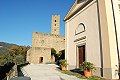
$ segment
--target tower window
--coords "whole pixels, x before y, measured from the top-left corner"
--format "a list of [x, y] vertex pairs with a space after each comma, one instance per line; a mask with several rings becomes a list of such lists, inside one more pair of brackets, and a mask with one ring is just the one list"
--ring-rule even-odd
[[56, 23], [56, 20], [55, 21]]
[[56, 27], [56, 24], [55, 25]]

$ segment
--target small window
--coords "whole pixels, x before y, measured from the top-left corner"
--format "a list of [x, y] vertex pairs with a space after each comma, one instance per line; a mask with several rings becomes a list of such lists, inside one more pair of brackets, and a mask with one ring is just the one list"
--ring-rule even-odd
[[55, 25], [56, 27], [56, 24]]
[[56, 20], [55, 21], [56, 23]]

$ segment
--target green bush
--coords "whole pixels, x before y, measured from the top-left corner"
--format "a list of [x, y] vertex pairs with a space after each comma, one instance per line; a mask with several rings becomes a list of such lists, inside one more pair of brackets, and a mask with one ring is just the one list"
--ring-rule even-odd
[[66, 60], [62, 59], [61, 61], [60, 59], [60, 66], [62, 66], [66, 67], [68, 65]]
[[95, 65], [93, 63], [89, 62], [82, 62], [84, 63], [80, 64], [80, 69], [85, 70], [89, 70], [87, 71], [91, 70], [95, 70]]

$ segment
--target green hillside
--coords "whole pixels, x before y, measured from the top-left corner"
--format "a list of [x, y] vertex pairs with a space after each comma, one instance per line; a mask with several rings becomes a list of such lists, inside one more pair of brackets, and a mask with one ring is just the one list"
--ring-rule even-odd
[[0, 66], [3, 65], [4, 65], [10, 62], [14, 63], [19, 64], [26, 62], [26, 56], [27, 52], [30, 47], [28, 46], [21, 46], [14, 44], [12, 44], [4, 42], [0, 42]]
[[14, 47], [18, 47], [18, 45], [8, 43], [4, 42], [0, 42], [0, 54], [5, 54], [9, 53], [10, 50]]

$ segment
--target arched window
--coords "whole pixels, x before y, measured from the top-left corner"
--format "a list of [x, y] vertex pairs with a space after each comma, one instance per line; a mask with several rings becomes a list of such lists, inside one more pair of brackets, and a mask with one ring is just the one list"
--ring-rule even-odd
[[82, 23], [80, 23], [75, 30], [75, 35], [77, 35], [85, 31], [85, 25]]

